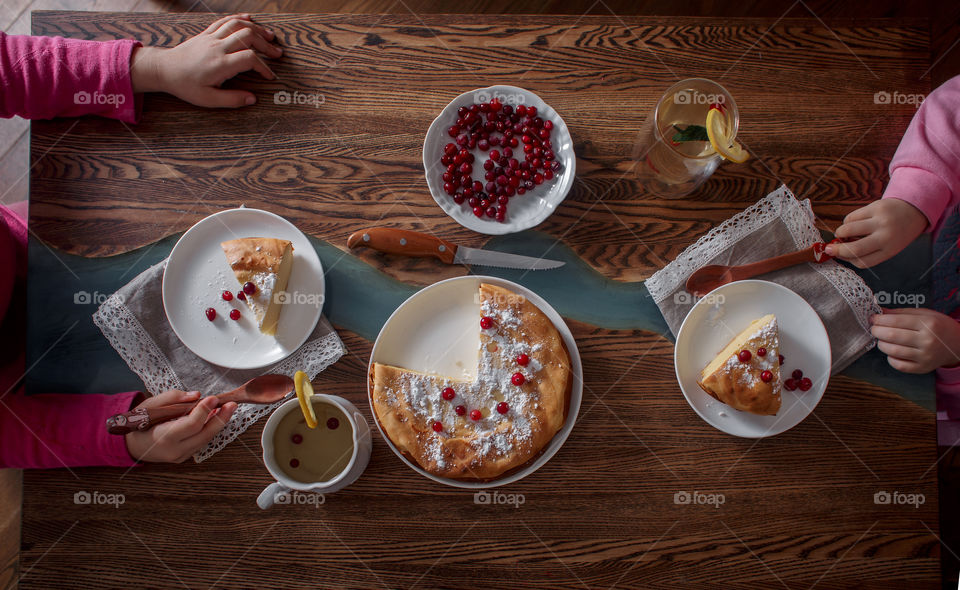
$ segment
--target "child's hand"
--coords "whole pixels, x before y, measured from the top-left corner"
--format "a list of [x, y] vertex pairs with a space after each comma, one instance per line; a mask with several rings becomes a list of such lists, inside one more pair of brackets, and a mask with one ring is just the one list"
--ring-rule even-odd
[[925, 373], [940, 367], [953, 365], [960, 362], [960, 324], [951, 317], [929, 309], [919, 308], [902, 308], [898, 309], [885, 309], [882, 315], [871, 316], [871, 333], [879, 340], [878, 348], [888, 355], [889, 364], [896, 369], [908, 373]]
[[134, 92], [166, 92], [198, 106], [209, 107], [238, 107], [255, 104], [256, 98], [253, 93], [243, 90], [219, 88], [222, 83], [238, 74], [253, 69], [271, 81], [276, 77], [261, 57], [276, 58], [282, 54], [282, 49], [269, 42], [275, 37], [273, 32], [252, 22], [249, 15], [234, 15], [217, 20], [204, 31], [173, 48], [142, 47], [135, 49], [131, 59], [131, 77]]
[[836, 237], [851, 241], [831, 244], [826, 247], [826, 254], [847, 260], [859, 268], [871, 267], [896, 255], [921, 234], [927, 226], [927, 218], [920, 210], [905, 201], [895, 198], [885, 198], [873, 202], [852, 212], [846, 216], [842, 225], [835, 232]]
[[[134, 431], [125, 435], [127, 449], [131, 456], [140, 461], [181, 463], [209, 442], [225, 425], [237, 407], [237, 403], [229, 402], [218, 408], [218, 399], [213, 396], [206, 397], [187, 415], [177, 419], [159, 424], [145, 431]], [[175, 390], [170, 390], [147, 399], [136, 407], [154, 407], [188, 401], [195, 401], [200, 396], [199, 392], [186, 392]]]

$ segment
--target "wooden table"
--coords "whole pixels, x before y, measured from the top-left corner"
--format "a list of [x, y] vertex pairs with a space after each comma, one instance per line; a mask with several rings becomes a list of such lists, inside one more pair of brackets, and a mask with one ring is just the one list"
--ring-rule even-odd
[[[557, 237], [607, 278], [635, 282], [649, 276], [705, 231], [785, 182], [799, 196], [813, 198], [824, 227], [833, 227], [853, 208], [878, 196], [888, 178], [886, 167], [914, 111], [910, 105], [875, 104], [875, 92], [927, 93], [922, 76], [929, 64], [926, 22], [685, 18], [269, 15], [259, 19], [275, 28], [286, 50], [273, 83], [245, 74], [236, 84], [257, 92], [259, 105], [239, 111], [205, 111], [165, 96], [148, 96], [140, 125], [91, 118], [32, 123], [31, 228], [57, 252], [102, 257], [132, 250], [181, 231], [212, 212], [244, 203], [280, 214], [311, 234], [342, 248], [349, 232], [374, 224], [432, 231], [466, 245], [481, 246], [486, 238], [463, 229], [433, 204], [422, 177], [421, 144], [427, 125], [450, 99], [466, 89], [507, 82], [534, 90], [563, 115], [574, 137], [578, 159], [576, 184], [562, 207], [537, 229]], [[346, 587], [851, 587], [936, 587], [939, 577], [934, 414], [890, 391], [837, 376], [813, 416], [784, 435], [757, 442], [723, 435], [697, 418], [681, 396], [673, 372], [671, 342], [647, 331], [608, 330], [570, 321], [585, 367], [584, 401], [576, 427], [561, 451], [536, 474], [500, 491], [525, 495], [522, 507], [477, 506], [471, 493], [437, 485], [404, 466], [376, 434], [370, 467], [357, 483], [318, 508], [288, 506], [260, 512], [253, 499], [270, 479], [259, 458], [259, 424], [215, 457], [199, 465], [27, 472], [24, 478], [23, 587], [103, 586]], [[719, 80], [736, 96], [741, 112], [741, 137], [756, 157], [743, 166], [725, 165], [689, 200], [664, 201], [643, 193], [630, 173], [633, 135], [661, 92], [677, 79], [695, 75]], [[211, 16], [35, 12], [34, 33], [97, 39], [130, 37], [170, 46], [203, 29]], [[344, 395], [369, 416], [364, 379], [371, 342], [343, 328], [340, 332], [351, 353], [322, 375], [323, 389]], [[421, 286], [466, 272], [464, 268], [364, 254], [362, 259], [402, 281]], [[270, 98], [279, 89], [322, 92], [327, 102], [317, 109], [276, 105]], [[74, 505], [73, 494], [81, 490], [125, 494], [121, 507]], [[920, 507], [875, 504], [877, 491], [924, 494]], [[720, 507], [676, 504], [675, 493], [696, 491], [725, 496]]]

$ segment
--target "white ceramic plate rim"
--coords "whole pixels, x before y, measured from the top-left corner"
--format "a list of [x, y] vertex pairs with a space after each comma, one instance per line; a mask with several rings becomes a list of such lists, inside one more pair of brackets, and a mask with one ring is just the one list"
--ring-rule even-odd
[[[309, 326], [298, 340], [298, 345], [291, 347], [284, 355], [268, 356], [255, 361], [245, 362], [251, 355], [239, 356], [237, 362], [222, 363], [207, 357], [203, 348], [185, 338], [184, 332], [178, 329], [168, 306], [173, 298], [169, 291], [168, 272], [172, 265], [176, 266], [181, 257], [191, 255], [187, 250], [189, 242], [188, 237], [201, 232], [206, 224], [213, 223], [217, 217], [229, 217], [241, 213], [245, 215], [262, 215], [273, 219], [288, 227], [292, 235], [298, 234], [309, 245], [309, 240], [297, 227], [283, 217], [268, 211], [253, 208], [239, 207], [218, 212], [200, 220], [185, 232], [171, 250], [163, 273], [161, 290], [165, 316], [169, 324], [180, 341], [192, 352], [208, 362], [230, 369], [257, 369], [283, 361], [302, 346], [313, 331], [322, 313], [323, 306], [317, 306], [313, 319], [304, 325]], [[320, 270], [319, 277], [320, 294], [325, 296], [325, 277], [319, 257], [311, 245], [304, 254], [312, 259]], [[226, 226], [226, 221], [220, 219]]]
[[576, 422], [582, 400], [583, 374], [580, 356], [575, 340], [569, 328], [553, 307], [533, 291], [516, 283], [495, 277], [478, 275], [469, 275], [443, 280], [428, 286], [413, 294], [391, 314], [382, 328], [372, 349], [367, 371], [368, 376], [377, 357], [381, 341], [381, 337], [395, 317], [405, 313], [405, 309], [417, 298], [440, 286], [457, 281], [474, 281], [478, 285], [483, 282], [501, 286], [525, 296], [546, 314], [561, 334], [570, 355], [573, 381], [567, 418], [562, 428], [556, 433], [542, 453], [528, 466], [506, 477], [487, 482], [468, 482], [437, 476], [426, 471], [403, 455], [386, 434], [377, 419], [371, 392], [368, 385], [368, 401], [374, 421], [383, 439], [394, 453], [411, 468], [425, 477], [439, 483], [463, 489], [487, 489], [510, 484], [530, 475], [543, 466], [562, 446], [570, 434]]
[[[821, 401], [830, 377], [829, 371], [832, 366], [832, 350], [826, 329], [819, 315], [813, 307], [797, 293], [779, 284], [762, 280], [743, 280], [729, 283], [715, 289], [698, 301], [685, 316], [677, 336], [677, 344], [674, 349], [674, 358], [675, 374], [681, 390], [687, 402], [697, 415], [713, 427], [725, 433], [744, 438], [765, 438], [786, 432], [807, 418], [816, 408]], [[694, 311], [702, 306], [710, 306], [712, 301], [725, 290], [742, 287], [747, 284], [757, 284], [763, 289], [778, 291], [784, 296], [795, 300], [796, 304], [805, 306], [817, 320], [814, 329], [819, 328], [818, 333], [822, 340], [818, 344], [822, 350], [826, 350], [828, 370], [827, 378], [817, 381], [812, 391], [804, 392], [805, 398], [814, 399], [803, 416], [791, 423], [773, 426], [766, 432], [756, 436], [752, 436], [731, 430], [732, 422], [718, 420], [713, 416], [703, 413], [691, 396], [710, 397], [699, 388], [692, 392], [688, 392], [681, 374], [681, 364], [678, 360], [681, 339], [692, 337], [688, 322], [694, 315]], [[734, 415], [739, 414], [737, 410], [729, 407], [729, 412]], [[723, 403], [716, 400], [717, 405]]]
[[[572, 187], [576, 171], [576, 159], [571, 135], [565, 122], [555, 110], [534, 93], [518, 87], [506, 85], [495, 85], [462, 93], [450, 102], [433, 121], [427, 131], [423, 149], [423, 161], [426, 181], [432, 197], [449, 216], [466, 228], [489, 235], [499, 235], [518, 232], [534, 227], [545, 221], [565, 199]], [[466, 205], [457, 205], [443, 190], [440, 176], [442, 172], [439, 167], [439, 153], [445, 143], [446, 130], [456, 119], [456, 108], [477, 102], [472, 98], [478, 93], [501, 94], [522, 94], [526, 104], [537, 107], [538, 113], [554, 122], [557, 138], [553, 143], [557, 158], [564, 166], [559, 179], [555, 181], [549, 192], [543, 192], [543, 184], [528, 195], [537, 198], [539, 210], [533, 217], [515, 222], [508, 220], [502, 223], [488, 218], [477, 218]]]

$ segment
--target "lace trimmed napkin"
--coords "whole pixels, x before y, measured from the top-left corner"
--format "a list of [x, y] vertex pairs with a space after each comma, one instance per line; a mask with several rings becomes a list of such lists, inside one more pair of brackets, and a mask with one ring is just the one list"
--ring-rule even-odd
[[[700, 267], [710, 264], [740, 265], [806, 248], [822, 239], [814, 223], [814, 217], [809, 200], [798, 201], [784, 185], [761, 200], [713, 229], [681, 253], [678, 258], [646, 280], [646, 286], [674, 335], [696, 300], [684, 287], [687, 278]], [[855, 272], [831, 260], [821, 264], [802, 264], [758, 277], [788, 287], [809, 302], [819, 314], [827, 330], [833, 354], [832, 373], [838, 373], [876, 344], [869, 330], [869, 316], [881, 312], [871, 290]]]
[[[210, 394], [228, 391], [261, 374], [275, 373], [291, 375], [302, 369], [311, 379], [345, 354], [346, 348], [328, 320], [322, 316], [308, 340], [288, 358], [272, 366], [248, 370], [232, 370], [204, 361], [183, 345], [170, 326], [163, 309], [161, 286], [166, 259], [143, 272], [107, 299], [93, 315], [93, 321], [131, 369], [141, 377], [149, 394], [153, 395], [170, 389], [195, 390]], [[203, 449], [193, 456], [198, 463], [218, 452], [263, 416], [268, 414], [282, 402], [269, 405], [241, 404], [223, 430]]]

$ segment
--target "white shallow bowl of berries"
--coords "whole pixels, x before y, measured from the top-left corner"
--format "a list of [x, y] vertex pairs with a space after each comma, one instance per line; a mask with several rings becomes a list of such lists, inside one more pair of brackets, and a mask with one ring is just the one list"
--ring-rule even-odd
[[[539, 455], [528, 465], [501, 478], [485, 482], [465, 481], [441, 477], [427, 472], [397, 449], [376, 420], [378, 429], [391, 450], [406, 464], [426, 478], [453, 487], [469, 489], [487, 489], [512, 483], [530, 475], [546, 464], [563, 445], [575, 425], [582, 400], [583, 374], [579, 352], [571, 331], [553, 307], [533, 291], [516, 283], [491, 276], [462, 276], [438, 282], [419, 291], [406, 300], [388, 319], [381, 330], [371, 352], [368, 373], [377, 362], [417, 371], [467, 379], [475, 375], [480, 337], [478, 291], [481, 283], [499, 285], [526, 298], [540, 309], [556, 326], [569, 353], [573, 380], [566, 422]], [[371, 411], [376, 416], [372, 400], [372, 392], [368, 391]]]
[[[830, 376], [832, 356], [828, 335], [820, 317], [807, 301], [791, 290], [778, 284], [760, 280], [743, 280], [721, 286], [699, 300], [688, 313], [678, 333], [674, 356], [677, 379], [687, 402], [700, 417], [715, 428], [732, 435], [748, 438], [761, 438], [780, 434], [800, 423], [811, 414], [822, 398]], [[781, 389], [782, 408], [773, 416], [762, 416], [736, 410], [711, 397], [698, 386], [697, 379], [701, 371], [731, 340], [757, 318], [771, 313], [776, 315], [779, 328], [780, 352], [784, 359], [780, 368], [782, 381], [793, 381]], [[798, 378], [794, 379], [795, 371], [800, 371]]]
[[[291, 223], [278, 215], [258, 209], [238, 208], [219, 212], [203, 219], [185, 232], [172, 250], [163, 274], [162, 291], [164, 311], [175, 334], [190, 351], [210, 363], [233, 369], [254, 369], [280, 362], [300, 347], [312, 333], [321, 315], [325, 289], [323, 269], [316, 251], [303, 233]], [[276, 336], [262, 334], [259, 330], [253, 312], [238, 296], [242, 290], [220, 246], [221, 242], [245, 237], [267, 237], [292, 241], [294, 260], [286, 292], [292, 295], [281, 309]]]
[[534, 93], [514, 86], [498, 85], [465, 92], [449, 103], [429, 127], [424, 144], [423, 157], [426, 180], [432, 196], [444, 211], [463, 226], [483, 234], [508, 234], [531, 228], [546, 220], [569, 193], [574, 180], [576, 159], [569, 130], [559, 114]]

